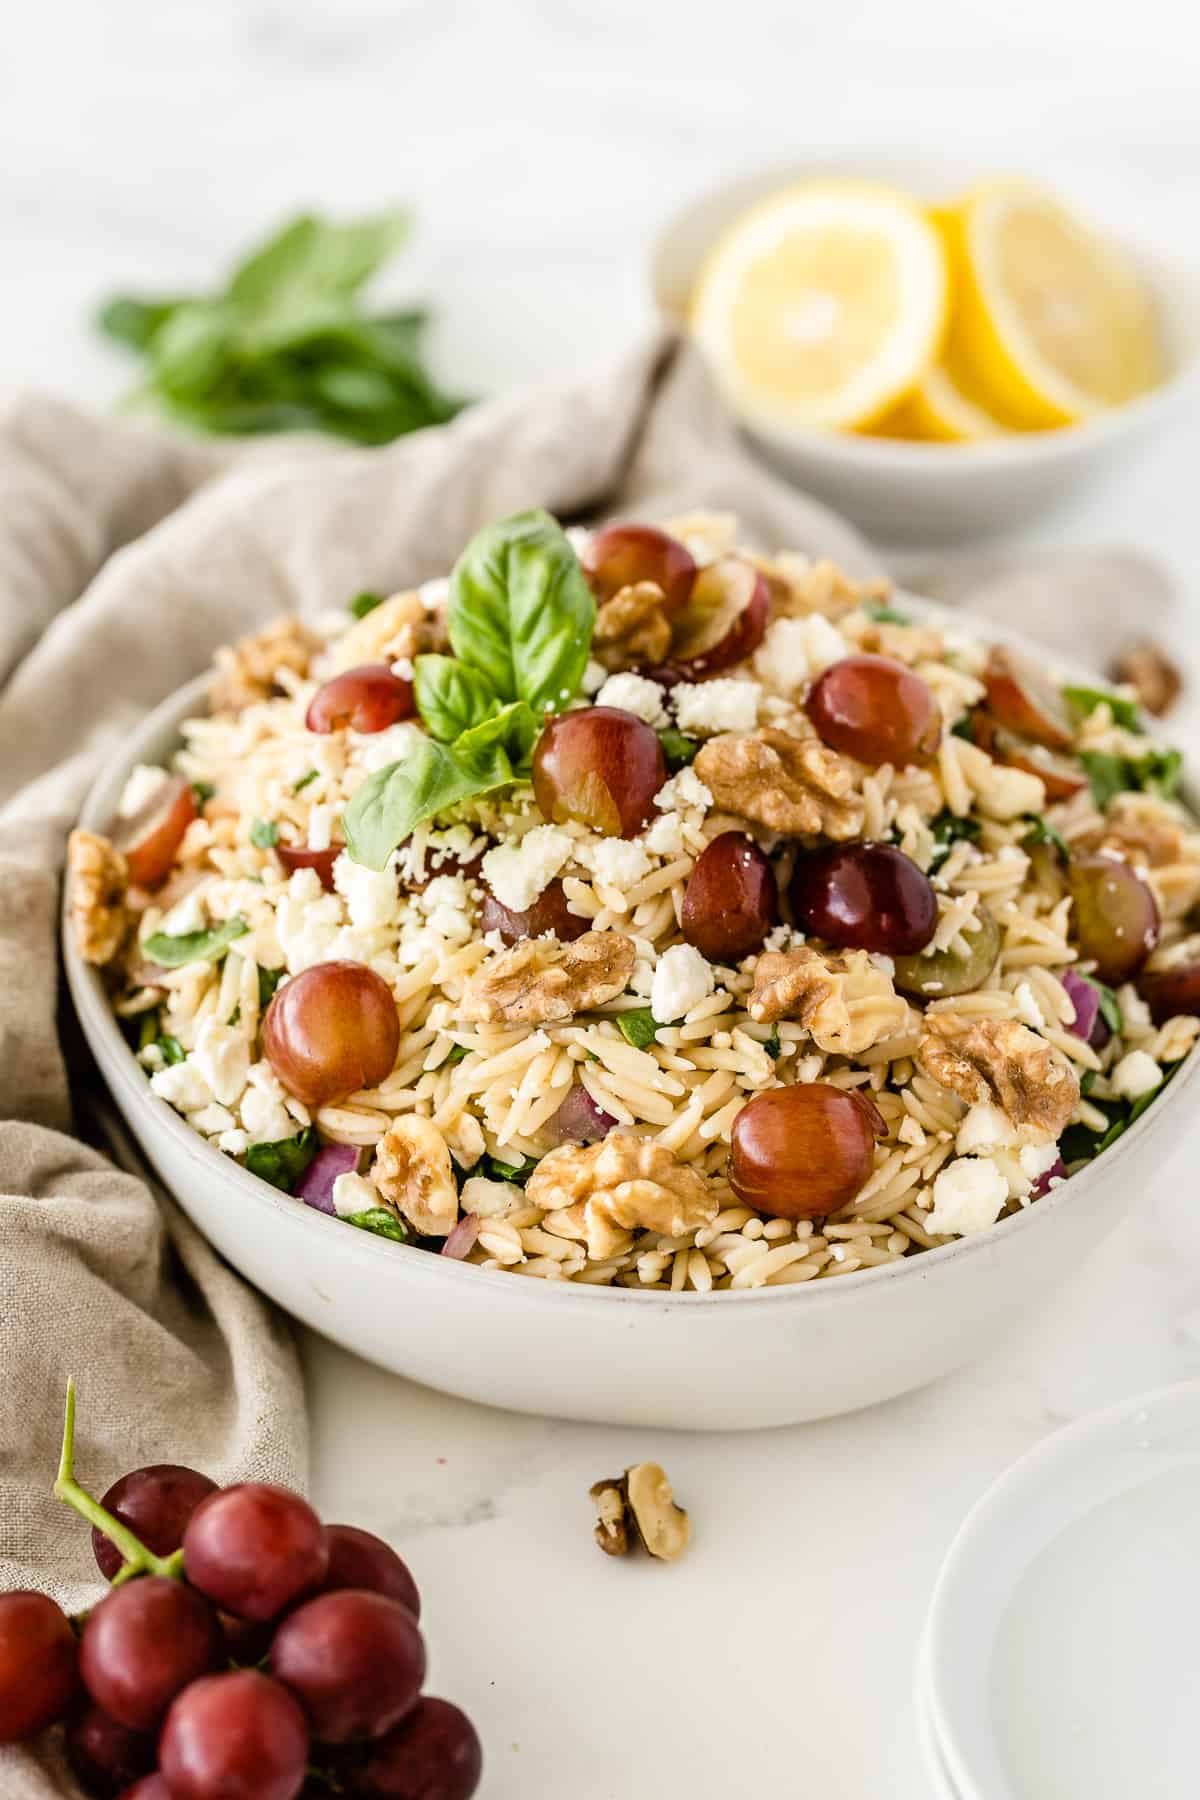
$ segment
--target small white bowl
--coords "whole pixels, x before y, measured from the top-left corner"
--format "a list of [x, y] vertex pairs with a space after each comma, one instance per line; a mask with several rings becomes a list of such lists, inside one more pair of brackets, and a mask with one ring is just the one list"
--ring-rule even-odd
[[[830, 503], [870, 533], [887, 541], [953, 541], [998, 530], [1028, 518], [1084, 483], [1112, 471], [1178, 404], [1200, 368], [1200, 274], [1131, 246], [1156, 299], [1168, 368], [1166, 380], [1142, 398], [1076, 426], [965, 445], [909, 442], [798, 428], [785, 433], [747, 425], [746, 437], [778, 472]], [[702, 194], [673, 216], [659, 235], [652, 254], [651, 278], [657, 309], [671, 323], [684, 326], [690, 297], [707, 252], [723, 232], [759, 199], [805, 178], [855, 177], [890, 184], [932, 200], [947, 198], [964, 186], [962, 170], [923, 160], [861, 157], [851, 162], [814, 159], [758, 172]]]
[[[783, 1425], [853, 1410], [919, 1386], [981, 1355], [1053, 1291], [1150, 1187], [1161, 1153], [1196, 1101], [1200, 1048], [1193, 1051], [1164, 1094], [1108, 1153], [1032, 1206], [983, 1233], [890, 1265], [798, 1286], [679, 1296], [548, 1281], [475, 1267], [367, 1235], [272, 1188], [213, 1147], [151, 1090], [111, 1010], [100, 975], [79, 957], [63, 906], [63, 948], [68, 983], [85, 1037], [129, 1127], [166, 1186], [222, 1255], [283, 1308], [342, 1346], [431, 1387], [515, 1411], [637, 1426], [725, 1430]], [[179, 748], [181, 723], [206, 709], [206, 676], [179, 690], [142, 722], [100, 774], [81, 809], [80, 826], [102, 832], [111, 826], [128, 774], [137, 763], [162, 764]], [[906, 610], [962, 627], [962, 617], [905, 595]], [[976, 620], [981, 638], [1000, 635]]]

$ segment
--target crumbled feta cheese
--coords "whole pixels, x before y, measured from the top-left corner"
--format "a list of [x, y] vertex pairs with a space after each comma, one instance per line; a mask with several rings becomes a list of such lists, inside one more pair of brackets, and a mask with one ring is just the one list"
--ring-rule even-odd
[[1059, 1160], [1059, 1147], [1056, 1140], [1045, 1144], [1027, 1144], [1022, 1146], [1018, 1153], [1018, 1160], [1022, 1171], [1029, 1179], [1032, 1184], [1048, 1172]]
[[956, 1139], [956, 1153], [961, 1156], [974, 1152], [1013, 1145], [1016, 1135], [1013, 1126], [1001, 1109], [986, 1101], [972, 1106], [960, 1124]]
[[608, 672], [603, 665], [594, 660], [589, 660], [586, 665], [581, 683], [581, 690], [586, 696], [591, 697], [597, 694], [603, 687], [609, 678]]
[[385, 730], [368, 734], [349, 732], [347, 736], [351, 744], [357, 748], [359, 764], [369, 773], [374, 773], [411, 755], [427, 736], [418, 726], [406, 721], [389, 726]]
[[681, 1018], [715, 990], [714, 969], [692, 945], [682, 944], [669, 947], [661, 954], [654, 972], [650, 1001], [650, 1010], [656, 1023], [671, 1023]]
[[379, 1191], [373, 1182], [356, 1173], [348, 1172], [336, 1177], [332, 1187], [332, 1200], [335, 1212], [341, 1218], [380, 1207], [382, 1203]]
[[578, 525], [574, 525], [566, 528], [565, 534], [577, 557], [581, 557], [591, 541], [593, 534], [589, 529]]
[[131, 771], [125, 782], [118, 806], [118, 816], [123, 819], [131, 818], [145, 806], [168, 778], [166, 769], [156, 766], [137, 764]]
[[414, 665], [412, 659], [407, 657], [401, 657], [391, 663], [391, 672], [400, 679], [412, 681], [414, 677]]
[[234, 1128], [236, 1122], [231, 1112], [224, 1106], [215, 1103], [189, 1114], [189, 1122], [193, 1128], [209, 1136], [216, 1136]]
[[802, 618], [780, 618], [772, 622], [753, 660], [754, 669], [759, 678], [775, 689], [790, 693], [795, 693], [829, 666], [850, 654], [850, 647], [839, 631], [821, 614], [815, 613]]
[[953, 1161], [938, 1174], [934, 1184], [934, 1207], [925, 1218], [925, 1227], [932, 1235], [966, 1235], [984, 1230], [994, 1224], [1008, 1199], [1008, 1183], [993, 1161], [985, 1158], [972, 1157]]
[[250, 1140], [246, 1132], [235, 1128], [223, 1132], [216, 1140], [218, 1148], [232, 1156], [242, 1156], [249, 1147]]
[[630, 713], [653, 727], [666, 726], [667, 716], [662, 688], [655, 682], [633, 672], [621, 672], [608, 677], [596, 695], [597, 704], [618, 708]]
[[745, 680], [718, 678], [711, 681], [694, 685], [681, 683], [673, 691], [671, 697], [679, 729], [694, 734], [751, 731], [757, 722], [759, 690], [756, 684]]
[[654, 819], [644, 834], [644, 843], [652, 854], [668, 858], [680, 857], [685, 851], [682, 823], [676, 813], [662, 813]]
[[639, 959], [636, 963], [628, 984], [629, 990], [636, 997], [648, 1000], [652, 992], [654, 976], [654, 966], [648, 961]]
[[206, 888], [202, 885], [191, 888], [158, 923], [157, 930], [169, 936], [184, 935], [206, 929], [209, 923], [206, 906]]
[[1115, 1065], [1110, 1074], [1111, 1089], [1118, 1097], [1131, 1101], [1135, 1101], [1150, 1093], [1161, 1084], [1163, 1077], [1162, 1069], [1145, 1050], [1135, 1050], [1128, 1053]]
[[1118, 991], [1118, 999], [1125, 1032], [1150, 1032], [1153, 1028], [1153, 1021], [1147, 1004], [1132, 984], [1124, 984]]
[[311, 807], [306, 831], [306, 847], [311, 850], [327, 850], [333, 842], [333, 831], [342, 809], [340, 803], [320, 803]]
[[187, 1058], [156, 1072], [150, 1076], [150, 1087], [155, 1094], [180, 1111], [189, 1112], [201, 1109], [212, 1103], [213, 1095], [207, 1082], [191, 1058]]
[[283, 1103], [258, 1087], [249, 1086], [242, 1097], [240, 1107], [241, 1122], [250, 1143], [275, 1142], [295, 1135], [294, 1122]]
[[473, 1175], [463, 1183], [460, 1198], [460, 1203], [463, 1214], [474, 1213], [481, 1217], [502, 1217], [524, 1202], [523, 1192], [517, 1185]]
[[605, 885], [624, 890], [634, 887], [650, 871], [651, 859], [641, 844], [616, 838], [608, 838], [600, 841], [587, 852], [587, 857], [596, 880]]
[[527, 911], [569, 858], [574, 848], [574, 841], [568, 833], [552, 825], [540, 825], [530, 830], [518, 844], [501, 844], [488, 851], [482, 862], [482, 875], [500, 904], [514, 911]]
[[351, 925], [359, 930], [370, 930], [396, 924], [400, 915], [401, 903], [397, 873], [393, 859], [383, 871], [372, 870], [352, 860], [344, 850], [332, 865], [335, 890], [344, 897]]
[[313, 869], [294, 872], [289, 881], [287, 893], [278, 901], [275, 914], [276, 931], [288, 974], [295, 975], [320, 962], [332, 959], [342, 923], [342, 899], [336, 894], [325, 894]]
[[446, 875], [434, 877], [420, 895], [414, 896], [414, 904], [427, 920], [427, 928], [448, 945], [465, 944], [472, 937], [473, 927], [469, 909], [467, 882], [463, 875]]
[[227, 1105], [237, 1100], [246, 1084], [250, 1065], [250, 1044], [243, 1032], [210, 1017], [201, 1024], [191, 1056], [192, 1061], [220, 1104]]
[[805, 943], [805, 935], [786, 923], [782, 923], [772, 928], [764, 942], [764, 951], [782, 952], [801, 946]]
[[1028, 1026], [1036, 1030], [1042, 1029], [1046, 1022], [1038, 1002], [1028, 981], [1021, 981], [1014, 990], [1014, 999], [1017, 1005], [1021, 1020]]
[[655, 797], [656, 804], [661, 812], [679, 811], [691, 807], [706, 810], [713, 805], [713, 796], [691, 767], [684, 767], [665, 784]]
[[872, 952], [868, 954], [871, 963], [891, 980], [895, 973], [895, 964], [893, 958], [882, 952]]

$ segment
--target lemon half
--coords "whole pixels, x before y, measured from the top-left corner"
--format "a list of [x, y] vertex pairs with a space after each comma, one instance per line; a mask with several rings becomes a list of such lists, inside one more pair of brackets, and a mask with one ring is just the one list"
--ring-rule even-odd
[[913, 201], [890, 189], [854, 183], [808, 183], [780, 192], [751, 209], [716, 243], [701, 273], [691, 306], [691, 325], [734, 409], [748, 422], [770, 428], [862, 429], [887, 413], [935, 360], [945, 328], [948, 291], [945, 254], [937, 229]]
[[937, 364], [925, 372], [914, 389], [874, 429], [882, 436], [948, 443], [980, 442], [1007, 434], [1005, 426], [975, 398], [968, 394], [943, 364]]

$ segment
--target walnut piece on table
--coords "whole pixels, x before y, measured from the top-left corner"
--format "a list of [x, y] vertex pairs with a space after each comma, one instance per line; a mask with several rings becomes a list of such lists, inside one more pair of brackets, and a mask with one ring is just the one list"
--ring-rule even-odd
[[1114, 660], [1111, 671], [1112, 679], [1118, 683], [1127, 683], [1133, 687], [1140, 703], [1151, 714], [1162, 717], [1171, 709], [1183, 691], [1184, 683], [1181, 671], [1158, 644], [1151, 639], [1141, 638], [1127, 645]]
[[951, 1011], [928, 1017], [916, 1058], [923, 1071], [971, 1105], [986, 1101], [998, 1106], [1015, 1126], [1031, 1126], [1056, 1139], [1069, 1122], [1079, 1098], [1079, 1082], [1072, 1068], [1036, 1033], [1016, 1021], [977, 1018]]
[[854, 777], [849, 765], [817, 738], [769, 727], [750, 733], [726, 733], [714, 737], [701, 747], [693, 766], [719, 808], [786, 835], [821, 835], [841, 842], [853, 838], [861, 831], [864, 812], [862, 800], [853, 793]]
[[670, 648], [671, 630], [662, 588], [652, 581], [640, 581], [621, 589], [598, 606], [591, 652], [606, 670], [613, 673], [664, 660]]
[[656, 1560], [675, 1561], [684, 1553], [690, 1541], [690, 1515], [675, 1503], [671, 1485], [661, 1465], [649, 1462], [631, 1466], [620, 1476], [598, 1481], [589, 1490], [596, 1507], [595, 1541], [608, 1556], [622, 1556], [637, 1542]]
[[69, 836], [67, 850], [68, 911], [74, 941], [85, 962], [102, 967], [117, 958], [130, 932], [134, 915], [126, 903], [130, 875], [126, 858], [106, 837], [76, 828]]
[[648, 1230], [672, 1237], [692, 1232], [715, 1218], [719, 1205], [702, 1174], [678, 1162], [672, 1152], [657, 1142], [615, 1130], [599, 1143], [587, 1147], [567, 1143], [549, 1152], [532, 1172], [526, 1187], [527, 1201], [549, 1213], [581, 1208], [589, 1258], [601, 1261], [616, 1251], [632, 1230]]
[[260, 632], [243, 637], [232, 646], [221, 646], [214, 655], [214, 672], [209, 691], [210, 708], [214, 713], [239, 712], [249, 705], [269, 699], [281, 692], [275, 677], [278, 670], [286, 669], [300, 677], [307, 675], [312, 657], [321, 642], [298, 617], [285, 615], [274, 620]]
[[822, 1052], [854, 1056], [905, 1030], [910, 1020], [910, 1006], [896, 992], [889, 976], [861, 949], [845, 953], [819, 952], [806, 945], [786, 952], [768, 952], [760, 956], [754, 969], [754, 985], [747, 1004], [751, 1018], [769, 1024], [785, 1018], [798, 1020]]
[[459, 1200], [449, 1149], [440, 1131], [429, 1119], [416, 1115], [398, 1117], [378, 1144], [370, 1175], [383, 1198], [406, 1218], [420, 1235], [446, 1237], [458, 1218]]
[[444, 611], [428, 612], [417, 591], [404, 591], [393, 595], [375, 607], [331, 645], [328, 658], [330, 675], [367, 663], [388, 662], [444, 650], [447, 644]]
[[484, 962], [466, 984], [458, 1015], [466, 1022], [560, 1023], [615, 998], [623, 991], [635, 966], [636, 950], [632, 940], [619, 933], [593, 930], [568, 943], [549, 937], [525, 939]]

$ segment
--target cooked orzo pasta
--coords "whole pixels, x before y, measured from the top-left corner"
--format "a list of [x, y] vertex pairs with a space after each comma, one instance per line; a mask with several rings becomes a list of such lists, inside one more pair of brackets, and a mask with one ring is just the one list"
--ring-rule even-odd
[[1200, 895], [1200, 835], [1175, 795], [1179, 759], [1149, 738], [1127, 693], [1072, 686], [802, 556], [750, 552], [722, 515], [567, 533], [536, 512], [490, 526], [466, 548], [450, 579], [386, 599], [362, 595], [330, 631], [289, 618], [218, 655], [207, 715], [189, 720], [171, 768], [136, 768], [109, 838], [77, 831], [70, 846], [71, 911], [81, 953], [102, 968], [153, 1091], [246, 1169], [352, 1225], [522, 1276], [682, 1292], [787, 1285], [892, 1263], [1025, 1208], [1109, 1144], [1161, 1089], [1200, 1031], [1200, 941], [1188, 932]]

